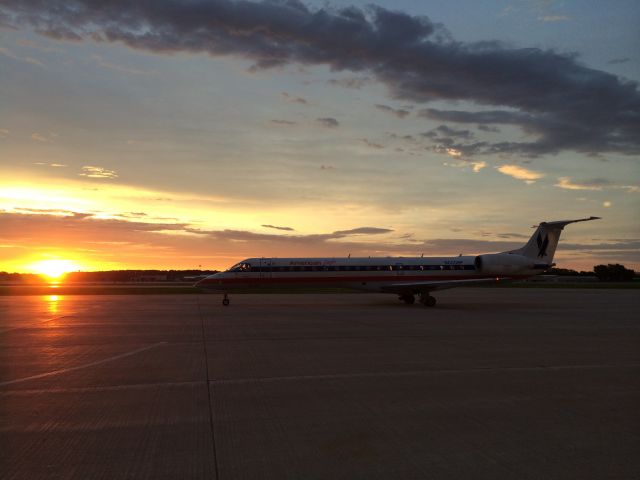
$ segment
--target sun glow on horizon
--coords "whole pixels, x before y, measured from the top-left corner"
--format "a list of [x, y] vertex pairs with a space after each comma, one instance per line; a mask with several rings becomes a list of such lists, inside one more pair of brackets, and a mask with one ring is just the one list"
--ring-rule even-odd
[[48, 260], [42, 260], [31, 265], [31, 270], [46, 277], [51, 280], [59, 280], [67, 273], [80, 269], [79, 265], [73, 261], [64, 259], [52, 259]]

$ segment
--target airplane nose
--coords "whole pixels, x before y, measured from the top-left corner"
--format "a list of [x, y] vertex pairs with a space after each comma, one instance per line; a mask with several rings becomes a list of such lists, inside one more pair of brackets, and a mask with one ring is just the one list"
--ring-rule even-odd
[[219, 285], [221, 284], [220, 277], [220, 273], [215, 273], [217, 274], [210, 275], [199, 281], [194, 284], [195, 287], [208, 290], [217, 290]]

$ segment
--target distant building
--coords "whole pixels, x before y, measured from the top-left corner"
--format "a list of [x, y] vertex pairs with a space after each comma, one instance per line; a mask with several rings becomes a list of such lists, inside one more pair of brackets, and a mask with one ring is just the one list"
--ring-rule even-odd
[[132, 277], [132, 281], [137, 282], [164, 282], [168, 280], [167, 274], [143, 274]]

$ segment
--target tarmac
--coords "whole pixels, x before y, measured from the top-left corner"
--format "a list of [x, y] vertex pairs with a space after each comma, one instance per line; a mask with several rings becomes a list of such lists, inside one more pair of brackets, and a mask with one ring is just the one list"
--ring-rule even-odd
[[469, 288], [437, 292], [438, 306], [404, 305], [392, 295], [360, 294], [232, 295], [230, 307], [222, 307], [220, 295], [61, 295], [0, 297], [0, 477], [4, 479], [451, 479], [636, 479], [640, 478], [640, 297], [637, 290], [508, 289]]

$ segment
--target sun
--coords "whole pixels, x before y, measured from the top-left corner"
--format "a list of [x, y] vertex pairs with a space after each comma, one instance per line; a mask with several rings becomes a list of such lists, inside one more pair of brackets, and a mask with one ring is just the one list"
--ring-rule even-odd
[[53, 259], [51, 260], [45, 260], [38, 262], [33, 265], [33, 270], [38, 273], [44, 275], [53, 280], [60, 279], [64, 274], [79, 269], [78, 265], [74, 262], [70, 260], [58, 259]]

